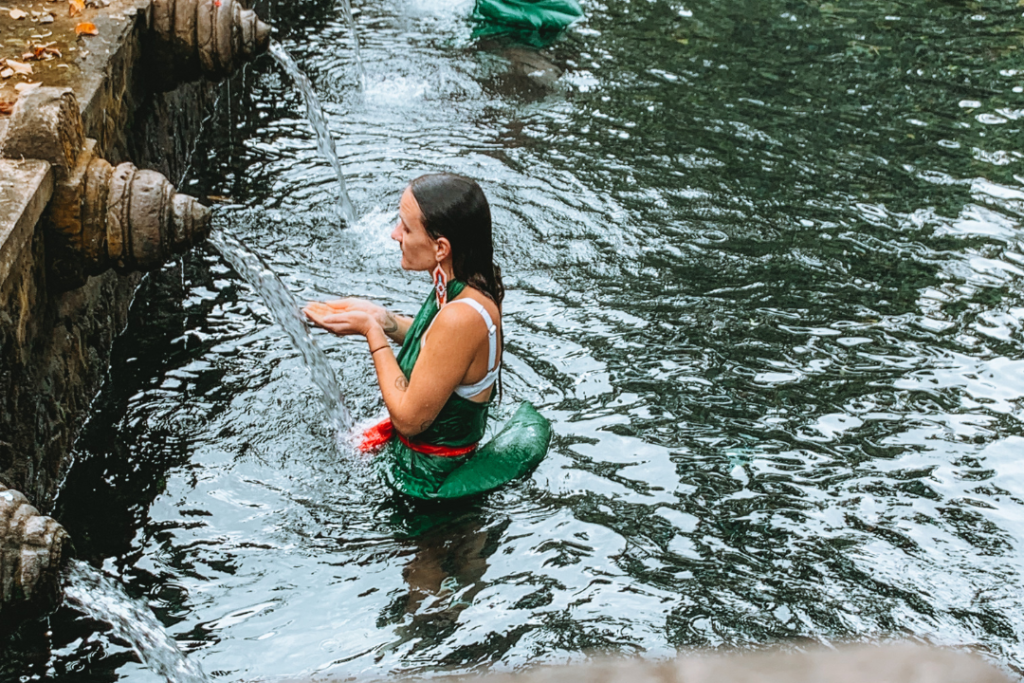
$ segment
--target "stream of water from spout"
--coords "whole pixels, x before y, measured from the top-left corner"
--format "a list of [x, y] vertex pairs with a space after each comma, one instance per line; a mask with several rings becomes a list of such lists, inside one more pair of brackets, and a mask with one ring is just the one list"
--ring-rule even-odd
[[296, 299], [276, 274], [258, 256], [235, 237], [223, 231], [214, 230], [208, 240], [243, 279], [253, 286], [270, 311], [274, 319], [284, 330], [293, 344], [300, 352], [314, 382], [322, 392], [325, 410], [336, 432], [347, 433], [353, 425], [350, 412], [344, 403], [340, 385], [327, 357], [311, 337], [307, 324]]
[[196, 663], [185, 657], [175, 642], [166, 632], [151, 610], [142, 602], [131, 598], [111, 579], [81, 561], [72, 561], [65, 573], [65, 600], [68, 605], [90, 617], [111, 625], [114, 633], [119, 638], [128, 642], [143, 664], [170, 683], [209, 683], [208, 677]]
[[342, 0], [343, 13], [348, 23], [351, 38], [354, 50], [354, 55], [358, 74], [359, 88], [360, 92], [364, 92], [366, 83], [366, 75], [364, 66], [361, 59], [358, 37], [356, 30], [354, 17], [350, 0]]
[[[303, 98], [306, 108], [307, 117], [316, 135], [318, 152], [329, 160], [337, 175], [339, 184], [339, 210], [348, 225], [354, 224], [356, 218], [355, 209], [348, 195], [346, 183], [333, 139], [328, 128], [322, 107], [309, 79], [287, 52], [277, 43], [272, 41], [268, 51], [273, 57], [292, 78]], [[351, 25], [354, 37], [354, 24]]]

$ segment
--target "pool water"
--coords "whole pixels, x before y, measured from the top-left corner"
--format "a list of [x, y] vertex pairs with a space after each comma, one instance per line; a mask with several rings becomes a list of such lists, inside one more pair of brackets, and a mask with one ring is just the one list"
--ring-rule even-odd
[[[430, 289], [425, 275], [403, 273], [390, 233], [402, 187], [418, 174], [445, 169], [477, 178], [490, 198], [506, 287], [503, 399], [494, 410], [499, 425], [522, 399], [533, 402], [554, 424], [550, 455], [531, 476], [474, 503], [423, 509], [393, 498], [364, 456], [336, 443], [305, 365], [257, 295], [209, 248], [201, 248], [145, 280], [114, 354], [110, 376], [82, 436], [56, 512], [85, 558], [145, 599], [181, 647], [217, 681], [311, 675], [359, 679], [501, 670], [615, 654], [663, 658], [694, 650], [908, 639], [975, 650], [1017, 676], [1022, 672], [1024, 492], [1024, 259], [1019, 226], [1024, 209], [1022, 7], [1000, 2], [645, 0], [584, 1], [586, 19], [551, 42], [473, 37], [467, 2], [444, 0], [355, 0], [367, 88], [360, 94], [348, 30], [337, 2], [282, 2], [257, 6], [320, 94], [360, 219], [342, 230], [336, 207], [337, 177], [319, 154], [297, 93], [268, 56], [225, 86], [182, 187], [217, 202], [216, 226], [244, 238], [300, 299], [361, 295], [411, 314]], [[3, 668], [30, 681], [156, 681], [104, 627], [63, 609], [43, 627], [25, 629]], [[367, 424], [383, 412], [365, 344], [317, 333], [357, 422]]]

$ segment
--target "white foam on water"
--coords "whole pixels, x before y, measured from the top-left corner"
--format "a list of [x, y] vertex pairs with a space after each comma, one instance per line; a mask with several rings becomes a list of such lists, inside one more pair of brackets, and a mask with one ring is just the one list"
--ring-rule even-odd
[[430, 85], [424, 80], [416, 79], [404, 76], [384, 75], [382, 79], [368, 83], [365, 93], [366, 103], [371, 106], [389, 105], [394, 106], [409, 106], [414, 105], [426, 95], [430, 89]]

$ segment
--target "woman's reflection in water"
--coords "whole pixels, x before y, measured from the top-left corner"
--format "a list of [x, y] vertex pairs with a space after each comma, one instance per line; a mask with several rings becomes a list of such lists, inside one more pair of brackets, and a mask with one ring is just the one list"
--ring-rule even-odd
[[460, 613], [472, 604], [475, 596], [485, 587], [483, 577], [488, 567], [487, 559], [497, 548], [499, 539], [509, 522], [496, 523], [482, 515], [479, 504], [452, 506], [427, 506], [402, 501], [393, 503], [391, 518], [402, 529], [408, 549], [401, 554], [412, 556], [402, 569], [402, 576], [408, 586], [408, 592], [399, 596], [379, 615], [378, 626], [397, 624], [398, 645], [413, 640], [419, 640], [413, 650], [432, 646], [455, 631]]

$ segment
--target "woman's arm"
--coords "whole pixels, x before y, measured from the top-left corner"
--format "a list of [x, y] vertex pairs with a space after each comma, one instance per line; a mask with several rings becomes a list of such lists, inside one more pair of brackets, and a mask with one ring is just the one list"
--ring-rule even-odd
[[395, 429], [406, 437], [412, 437], [424, 431], [431, 425], [443, 406], [466, 375], [475, 357], [487, 343], [487, 331], [482, 319], [474, 310], [466, 306], [454, 306], [443, 309], [437, 316], [415, 365], [411, 377], [407, 380], [399, 367], [389, 345], [382, 349], [379, 344], [386, 344], [383, 331], [369, 330], [368, 338], [382, 395]]
[[415, 436], [429, 427], [445, 403], [465, 376], [477, 354], [487, 357], [487, 328], [481, 317], [468, 306], [447, 307], [439, 312], [430, 330], [429, 338], [421, 350], [411, 377], [407, 379], [398, 364], [383, 327], [376, 316], [361, 308], [333, 309], [324, 304], [310, 303], [304, 310], [315, 324], [338, 335], [360, 334], [366, 337], [373, 360], [382, 395], [395, 429], [407, 437]]
[[414, 318], [393, 313], [383, 308], [384, 314], [381, 324], [382, 329], [387, 336], [394, 341], [400, 344], [404, 343], [405, 338]]

